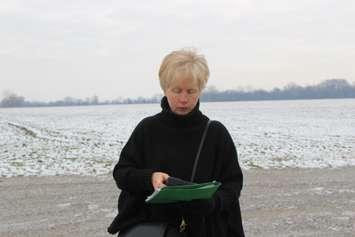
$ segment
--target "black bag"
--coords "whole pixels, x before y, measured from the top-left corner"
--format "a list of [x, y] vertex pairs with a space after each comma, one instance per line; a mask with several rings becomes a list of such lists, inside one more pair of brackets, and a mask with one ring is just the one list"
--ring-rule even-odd
[[119, 233], [118, 237], [171, 237], [183, 237], [186, 235], [182, 232], [178, 232], [176, 228], [172, 227], [167, 224], [163, 223], [141, 223], [139, 224], [134, 226], [125, 231]]
[[[148, 222], [146, 223], [140, 223], [135, 225], [128, 229], [123, 231], [118, 234], [119, 237], [185, 237], [187, 233], [180, 232], [175, 228], [165, 223], [156, 223]], [[190, 181], [193, 182], [195, 175], [200, 153], [207, 133], [208, 128], [210, 124], [210, 120], [208, 120], [199, 146], [197, 154], [195, 158], [193, 169]], [[179, 182], [177, 179], [171, 181]]]

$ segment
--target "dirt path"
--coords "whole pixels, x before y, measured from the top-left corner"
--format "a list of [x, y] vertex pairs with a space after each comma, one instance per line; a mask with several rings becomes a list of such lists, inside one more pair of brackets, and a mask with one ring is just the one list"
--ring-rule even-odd
[[[242, 193], [241, 202], [243, 219], [246, 236], [334, 236], [355, 236], [355, 167], [339, 169], [301, 169], [259, 170], [245, 171], [245, 186]], [[90, 237], [111, 236], [106, 232], [106, 228], [116, 213], [116, 208], [118, 191], [110, 176], [93, 177], [73, 176], [56, 176], [52, 177], [26, 177], [0, 178], [0, 237], [29, 236], [34, 237], [49, 236], [61, 236]]]

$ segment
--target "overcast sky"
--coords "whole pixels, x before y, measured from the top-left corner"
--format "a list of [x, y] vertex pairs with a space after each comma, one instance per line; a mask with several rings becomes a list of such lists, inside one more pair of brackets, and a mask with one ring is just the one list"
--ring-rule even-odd
[[150, 96], [161, 92], [157, 77], [159, 66], [163, 57], [172, 50], [184, 47], [194, 47], [207, 57], [211, 72], [209, 84], [221, 89], [233, 89], [241, 87], [265, 88], [282, 87], [291, 82], [303, 85], [312, 85], [329, 78], [344, 78], [355, 82], [355, 0], [188, 0], [132, 0], [128, 1], [112, 0], [0, 0], [0, 92], [9, 90], [26, 97], [27, 100], [56, 100], [68, 96], [83, 98], [96, 94], [101, 99], [114, 99], [120, 97]]

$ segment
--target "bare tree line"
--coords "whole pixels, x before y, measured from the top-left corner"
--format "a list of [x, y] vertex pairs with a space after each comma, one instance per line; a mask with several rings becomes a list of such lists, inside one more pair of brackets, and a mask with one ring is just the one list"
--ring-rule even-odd
[[[201, 101], [236, 101], [259, 100], [282, 100], [305, 99], [345, 98], [355, 98], [355, 83], [351, 84], [345, 79], [332, 79], [323, 81], [318, 84], [310, 86], [300, 86], [294, 83], [291, 83], [282, 88], [275, 88], [269, 91], [260, 89], [254, 90], [244, 90], [244, 89], [220, 91], [213, 87], [208, 87], [203, 93], [201, 97]], [[158, 103], [163, 95], [155, 95], [149, 98], [140, 97], [136, 98], [131, 98], [100, 101], [98, 96], [95, 95], [85, 99], [79, 99], [72, 97], [66, 97], [61, 100], [50, 102], [42, 102], [26, 101], [25, 97], [16, 94], [12, 92], [6, 92], [0, 103], [0, 107], [30, 107], [53, 106], [74, 106], [97, 105], [122, 104], [151, 103]]]
[[270, 91], [264, 90], [233, 90], [219, 91], [213, 87], [206, 90], [201, 99], [204, 101], [235, 101], [258, 100], [282, 100], [305, 99], [315, 99], [338, 98], [355, 98], [355, 82], [351, 85], [347, 80], [343, 79], [331, 79], [323, 81], [318, 84], [310, 86], [300, 86], [294, 83], [290, 83], [281, 89], [275, 88]]

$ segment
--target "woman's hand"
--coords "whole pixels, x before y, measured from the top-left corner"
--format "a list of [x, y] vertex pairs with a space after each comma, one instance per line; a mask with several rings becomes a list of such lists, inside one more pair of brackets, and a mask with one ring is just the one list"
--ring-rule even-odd
[[169, 177], [169, 175], [165, 173], [161, 172], [154, 172], [152, 175], [152, 179], [151, 177], [153, 188], [154, 186], [154, 190], [156, 190], [165, 186], [166, 186], [165, 183]]

